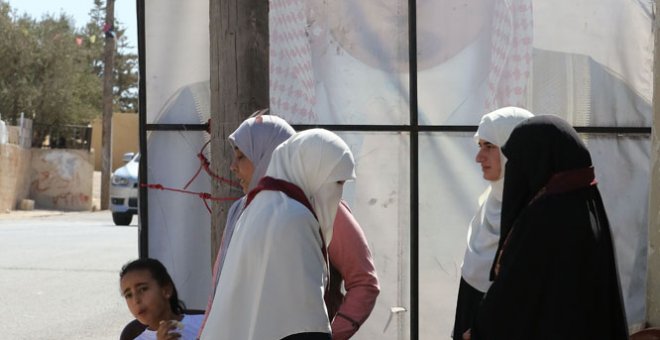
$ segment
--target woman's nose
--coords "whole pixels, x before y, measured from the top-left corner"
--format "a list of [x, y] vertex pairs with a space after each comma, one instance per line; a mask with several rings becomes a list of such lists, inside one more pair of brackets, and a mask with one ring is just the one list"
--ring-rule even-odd
[[476, 153], [475, 161], [478, 163], [480, 163], [484, 161], [484, 156], [483, 158], [482, 150], [479, 150], [477, 154]]
[[133, 304], [136, 305], [140, 305], [141, 303], [141, 298], [137, 295], [133, 297]]

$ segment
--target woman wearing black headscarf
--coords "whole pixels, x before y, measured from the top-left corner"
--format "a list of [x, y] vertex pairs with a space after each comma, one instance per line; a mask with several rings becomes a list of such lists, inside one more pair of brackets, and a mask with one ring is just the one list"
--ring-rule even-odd
[[507, 159], [501, 218], [501, 238], [492, 273], [494, 280], [481, 305], [471, 336], [472, 340], [561, 339], [627, 339], [628, 335], [610, 228], [596, 182], [589, 152], [573, 128], [558, 116], [536, 116], [522, 122], [512, 133], [502, 150]]

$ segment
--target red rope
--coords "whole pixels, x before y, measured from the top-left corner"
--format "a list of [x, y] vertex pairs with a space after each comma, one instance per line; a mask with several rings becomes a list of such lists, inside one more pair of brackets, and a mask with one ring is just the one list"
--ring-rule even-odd
[[[211, 178], [239, 189], [241, 187], [240, 183], [228, 179], [218, 175], [210, 169], [210, 163], [203, 153], [205, 149], [212, 140], [208, 140], [202, 147], [200, 151], [197, 155], [197, 157], [200, 161], [200, 166], [192, 177], [182, 189], [167, 187], [160, 184], [150, 184], [142, 183], [140, 187], [145, 187], [151, 189], [171, 191], [197, 196], [202, 199], [205, 206], [210, 214], [212, 212], [207, 201], [209, 200], [214, 201], [231, 201], [239, 199], [241, 197], [214, 197], [210, 194], [206, 192], [197, 192], [186, 190], [198, 176], [203, 168]], [[211, 120], [209, 119], [206, 124], [206, 132], [211, 134]]]
[[187, 189], [190, 184], [194, 181], [201, 171], [203, 167], [201, 164], [193, 176], [187, 183], [184, 187], [183, 189]]
[[212, 178], [219, 181], [219, 182], [224, 183], [237, 188], [241, 188], [240, 183], [233, 181], [218, 175], [210, 169], [210, 163], [203, 153], [204, 150], [212, 140], [208, 140], [203, 146], [200, 151], [197, 155], [197, 157], [200, 161], [200, 166], [196, 172], [193, 176], [187, 183], [184, 187], [186, 190], [190, 184], [195, 180], [201, 171], [203, 168], [207, 174]]
[[216, 201], [233, 201], [238, 199], [241, 197], [214, 197], [210, 194], [206, 192], [196, 192], [183, 189], [172, 188], [170, 187], [166, 187], [160, 184], [144, 184], [144, 183], [140, 185], [147, 188], [159, 190], [170, 191], [188, 194], [197, 196], [202, 199], [209, 213], [211, 213], [211, 210], [208, 204], [207, 200]]

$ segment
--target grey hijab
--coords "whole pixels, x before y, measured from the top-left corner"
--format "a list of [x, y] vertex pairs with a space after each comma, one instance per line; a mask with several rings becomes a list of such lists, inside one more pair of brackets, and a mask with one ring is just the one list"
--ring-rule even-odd
[[[228, 137], [229, 142], [236, 147], [253, 163], [254, 171], [252, 178], [249, 185], [249, 190], [253, 189], [265, 174], [270, 162], [271, 156], [275, 148], [290, 137], [295, 134], [295, 130], [283, 119], [276, 116], [268, 115], [260, 115], [260, 116], [248, 118]], [[225, 255], [231, 240], [236, 223], [244, 207], [245, 201], [245, 195], [232, 204], [228, 212], [226, 224], [214, 270], [214, 283], [217, 284], [224, 261]]]
[[268, 167], [272, 153], [277, 146], [295, 134], [295, 130], [284, 120], [276, 116], [266, 115], [249, 118], [242, 123], [228, 138], [229, 142], [240, 150], [254, 165], [254, 172], [248, 188], [250, 191], [256, 186], [260, 178], [264, 176]]

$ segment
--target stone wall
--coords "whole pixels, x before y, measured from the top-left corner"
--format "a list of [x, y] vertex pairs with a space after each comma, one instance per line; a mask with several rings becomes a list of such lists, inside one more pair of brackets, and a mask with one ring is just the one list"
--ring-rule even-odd
[[15, 144], [0, 144], [0, 212], [5, 212], [16, 209], [21, 200], [28, 198], [29, 191], [30, 177], [31, 149], [27, 148], [23, 148]]
[[48, 209], [68, 211], [84, 211], [91, 210], [92, 206], [93, 174], [94, 169], [93, 162], [93, 155], [85, 150], [63, 149], [32, 149], [31, 168], [30, 198], [35, 201], [35, 206], [40, 209]]

